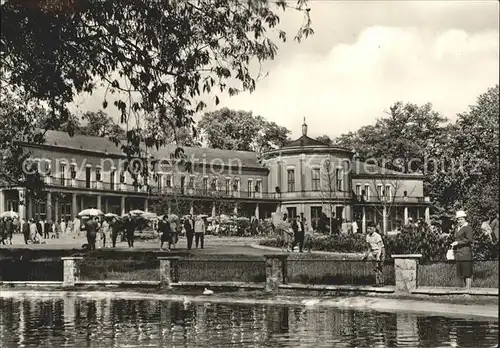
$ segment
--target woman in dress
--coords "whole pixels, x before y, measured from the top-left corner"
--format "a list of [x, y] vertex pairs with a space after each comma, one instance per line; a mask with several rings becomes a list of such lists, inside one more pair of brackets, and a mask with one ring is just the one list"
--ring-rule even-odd
[[473, 231], [466, 221], [466, 214], [463, 210], [456, 213], [457, 227], [455, 234], [455, 240], [451, 245], [454, 249], [455, 260], [457, 261], [457, 274], [460, 279], [465, 282], [465, 287], [470, 290], [472, 282], [473, 264], [472, 248], [473, 238]]

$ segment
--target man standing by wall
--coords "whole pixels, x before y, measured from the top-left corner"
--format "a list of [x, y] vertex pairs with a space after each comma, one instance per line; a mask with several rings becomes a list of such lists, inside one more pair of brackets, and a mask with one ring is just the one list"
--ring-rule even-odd
[[125, 227], [127, 238], [128, 245], [129, 247], [133, 247], [134, 245], [134, 237], [135, 227], [135, 222], [132, 217], [130, 213], [129, 213], [126, 219], [125, 223]]
[[188, 250], [191, 250], [192, 248], [193, 239], [194, 235], [194, 223], [193, 218], [191, 214], [189, 214], [184, 221], [184, 227], [186, 231], [187, 245]]

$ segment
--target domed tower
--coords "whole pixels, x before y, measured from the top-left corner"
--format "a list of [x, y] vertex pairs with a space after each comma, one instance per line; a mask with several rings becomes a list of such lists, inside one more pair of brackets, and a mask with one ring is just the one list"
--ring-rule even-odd
[[304, 117], [301, 129], [302, 136], [279, 149], [268, 151], [262, 155], [270, 170], [268, 187], [274, 188], [281, 198], [282, 204], [281, 210], [291, 218], [302, 215], [310, 225], [315, 223], [324, 212], [327, 216], [339, 215], [350, 220], [351, 210], [351, 191], [350, 166], [353, 155], [351, 150], [336, 146], [330, 146], [308, 136], [308, 126]]

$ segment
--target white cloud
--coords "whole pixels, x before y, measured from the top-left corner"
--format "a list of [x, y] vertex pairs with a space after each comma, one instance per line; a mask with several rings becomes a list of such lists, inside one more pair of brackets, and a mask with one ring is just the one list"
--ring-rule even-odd
[[362, 31], [353, 44], [332, 44], [328, 54], [306, 53], [292, 54], [274, 63], [265, 84], [259, 84], [253, 94], [246, 93], [232, 98], [224, 98], [222, 105], [232, 108], [251, 110], [292, 130], [293, 136], [299, 136], [303, 115], [307, 118], [311, 135], [327, 134], [333, 136], [370, 124], [394, 103], [398, 100], [419, 103], [432, 102], [437, 110], [447, 117], [453, 119], [457, 112], [467, 111], [468, 105], [475, 103], [477, 96], [498, 83], [499, 61], [498, 31], [488, 31], [469, 34], [462, 30], [448, 30], [439, 33], [412, 28], [372, 26]]

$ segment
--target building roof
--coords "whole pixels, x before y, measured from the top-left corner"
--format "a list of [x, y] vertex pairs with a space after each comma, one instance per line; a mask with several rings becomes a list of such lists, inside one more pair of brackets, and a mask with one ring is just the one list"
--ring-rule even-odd
[[283, 148], [295, 147], [314, 146], [321, 146], [325, 147], [329, 146], [319, 141], [311, 138], [306, 135], [302, 135], [301, 137], [282, 147]]
[[[120, 144], [116, 145], [108, 138], [82, 135], [75, 135], [71, 138], [67, 132], [53, 131], [48, 131], [45, 135], [45, 144], [63, 149], [69, 149], [94, 152], [102, 154], [110, 154], [114, 155], [125, 156]], [[238, 165], [240, 162], [242, 166], [253, 168], [263, 168], [258, 161], [257, 153], [246, 151], [239, 151], [193, 147], [182, 147], [189, 160], [195, 160], [199, 163], [203, 163], [203, 161], [217, 165], [222, 163], [227, 164]], [[153, 149], [148, 149], [148, 154], [158, 159], [172, 158], [169, 156], [174, 152], [177, 147], [176, 145], [170, 145], [160, 148], [159, 150]]]

